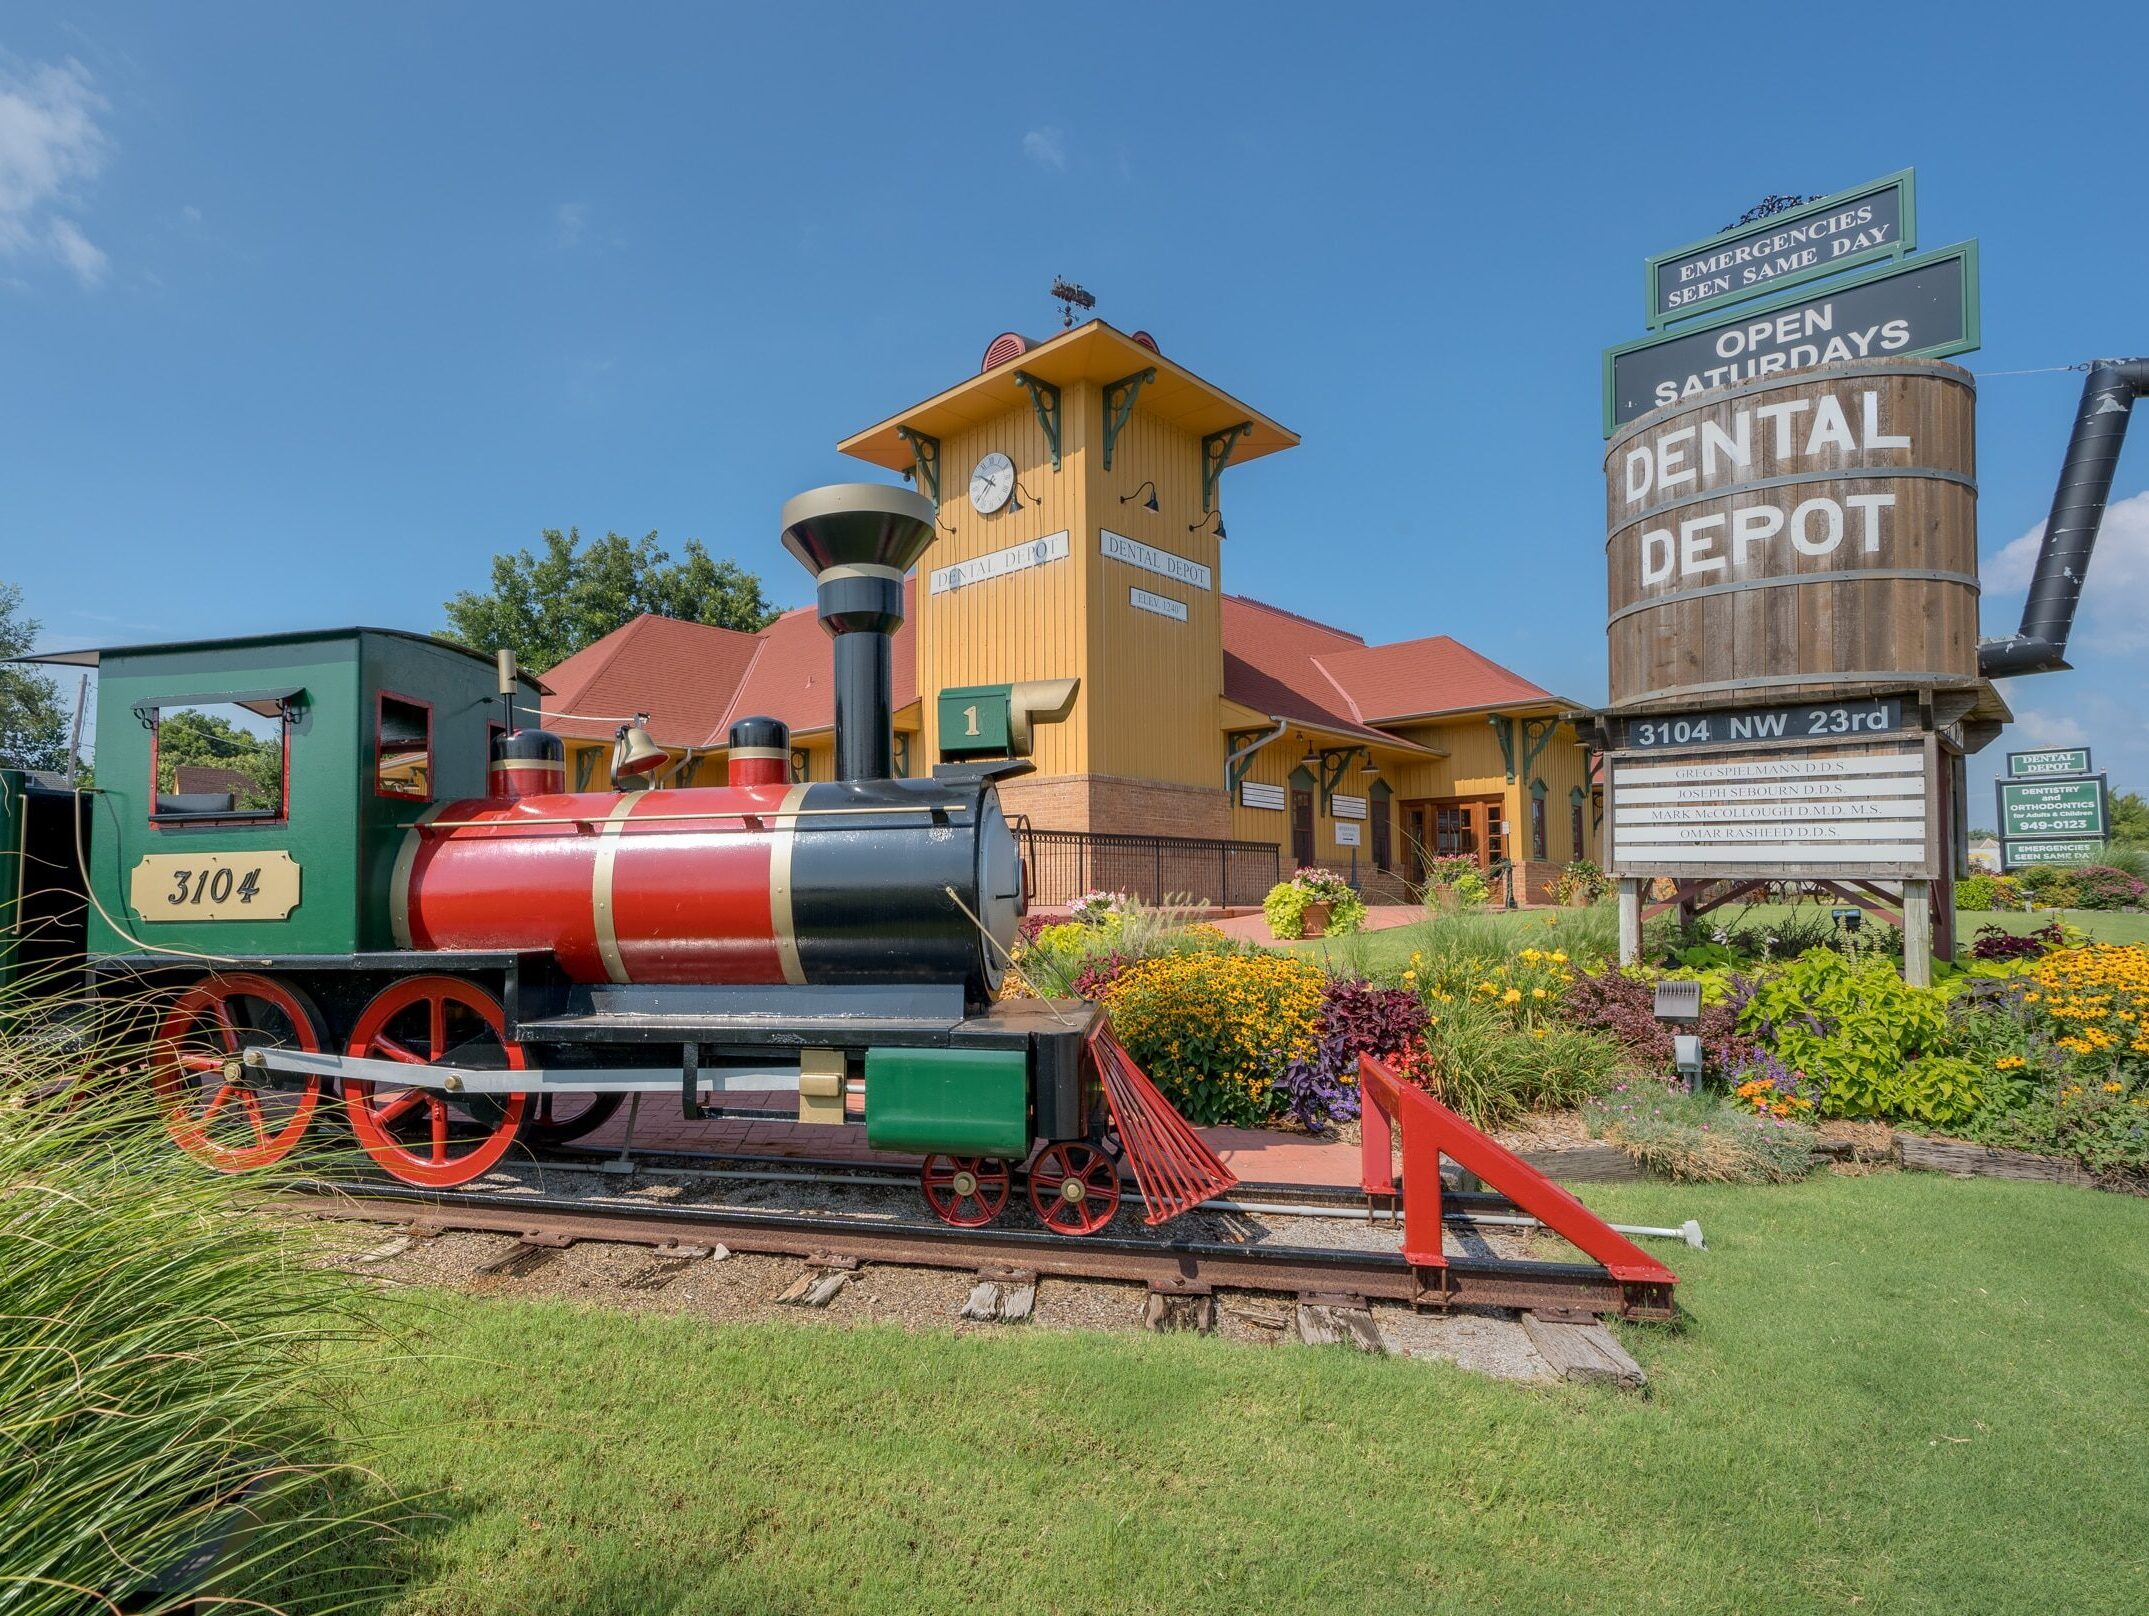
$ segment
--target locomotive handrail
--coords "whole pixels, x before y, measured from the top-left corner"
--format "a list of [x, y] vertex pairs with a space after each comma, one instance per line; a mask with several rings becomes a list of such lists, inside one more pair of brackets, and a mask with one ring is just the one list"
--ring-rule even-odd
[[[625, 826], [678, 821], [735, 819], [750, 821], [855, 815], [887, 815], [917, 813], [938, 817], [969, 812], [969, 804], [954, 804], [774, 808], [763, 810], [705, 810], [688, 812], [632, 815], [620, 822]], [[409, 828], [424, 831], [464, 828], [492, 828], [563, 824], [597, 828], [609, 821], [603, 816], [535, 816], [524, 818], [449, 820], [442, 819], [414, 822]]]

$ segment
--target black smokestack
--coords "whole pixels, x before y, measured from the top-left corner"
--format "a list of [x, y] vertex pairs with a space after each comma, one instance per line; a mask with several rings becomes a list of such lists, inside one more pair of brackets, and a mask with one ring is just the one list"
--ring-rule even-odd
[[2065, 669], [2064, 655], [2086, 570], [2097, 539], [2134, 401], [2149, 391], [2149, 359], [2099, 360], [2091, 366], [2061, 471], [2018, 631], [2013, 636], [1980, 642], [1979, 671], [1989, 679]]
[[833, 638], [836, 776], [840, 780], [889, 778], [893, 773], [892, 636], [903, 620], [903, 576], [934, 539], [933, 502], [911, 490], [880, 484], [844, 484], [810, 490], [785, 503], [781, 518], [784, 544], [816, 577], [818, 618]]

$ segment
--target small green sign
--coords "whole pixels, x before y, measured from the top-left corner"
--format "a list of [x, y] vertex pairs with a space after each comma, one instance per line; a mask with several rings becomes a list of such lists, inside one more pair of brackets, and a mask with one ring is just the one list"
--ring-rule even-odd
[[2105, 844], [2101, 840], [2060, 840], [2025, 842], [2006, 842], [2002, 844], [2002, 865], [2005, 870], [2034, 865], [2059, 865], [2072, 866], [2096, 862], [2102, 857]]
[[2104, 839], [2108, 834], [2104, 777], [2094, 776], [2086, 778], [2027, 781], [2005, 780], [1996, 781], [2002, 842], [2063, 837]]
[[2089, 748], [2057, 748], [2007, 753], [2007, 774], [2011, 778], [2031, 778], [2072, 774], [2088, 774], [2091, 768]]
[[940, 759], [947, 760], [985, 756], [1004, 756], [1010, 752], [1010, 684], [945, 688], [939, 693], [937, 709]]

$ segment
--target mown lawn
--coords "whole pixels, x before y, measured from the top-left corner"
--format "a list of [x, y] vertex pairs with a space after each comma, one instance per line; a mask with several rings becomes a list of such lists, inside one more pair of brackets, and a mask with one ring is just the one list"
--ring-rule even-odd
[[1511, 1385], [1430, 1363], [1207, 1341], [1028, 1330], [985, 1337], [816, 1324], [732, 1328], [544, 1304], [439, 1299], [417, 1362], [373, 1369], [354, 1417], [390, 1485], [442, 1491], [405, 1551], [399, 1613], [1078, 1611], [1203, 1612], [2139, 1612], [2149, 1596], [2149, 1202], [2045, 1186], [1884, 1174], [1776, 1188], [1593, 1187], [1603, 1211], [1658, 1222], [1700, 1217], [1712, 1250], [1676, 1250], [1688, 1326], [1626, 1333], [1654, 1380], [1651, 1396]]
[[[1350, 937], [1276, 945], [1351, 971], [1374, 971], [1400, 965], [1417, 944], [1417, 927], [1407, 926]], [[1608, 947], [1616, 943], [1616, 922], [1607, 904], [1589, 911], [1549, 909], [1481, 912], [1499, 926], [1555, 937], [1582, 929]], [[2149, 944], [2149, 913], [2068, 910], [2057, 912], [2068, 924], [2083, 929], [2095, 942]], [[1958, 914], [1958, 932], [1964, 957], [1980, 926], [1993, 923], [2019, 935], [2048, 924], [2056, 911], [2032, 913], [1965, 911]], [[1813, 905], [1757, 904], [1749, 910], [1735, 902], [1709, 916], [1731, 926], [1766, 925], [1797, 916], [1809, 924], [1816, 911]]]

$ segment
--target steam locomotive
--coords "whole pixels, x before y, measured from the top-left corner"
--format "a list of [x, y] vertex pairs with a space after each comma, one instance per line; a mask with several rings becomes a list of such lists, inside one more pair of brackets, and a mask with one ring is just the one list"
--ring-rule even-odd
[[[939, 764], [926, 779], [893, 773], [891, 637], [903, 619], [903, 577], [934, 537], [932, 504], [908, 489], [860, 484], [813, 489], [783, 507], [783, 544], [815, 575], [819, 618], [833, 642], [836, 780], [794, 784], [785, 725], [759, 716], [731, 727], [725, 785], [570, 792], [559, 738], [516, 722], [543, 694], [508, 663], [428, 637], [364, 628], [56, 655], [100, 668], [97, 789], [81, 799], [14, 778], [0, 802], [41, 891], [80, 891], [80, 940], [50, 926], [15, 942], [17, 970], [78, 946], [98, 992], [157, 998], [151, 1077], [174, 1139], [211, 1167], [234, 1173], [284, 1159], [332, 1093], [371, 1160], [405, 1183], [446, 1188], [481, 1178], [523, 1144], [570, 1143], [610, 1120], [627, 1097], [670, 1092], [689, 1118], [722, 1113], [737, 1095], [795, 1094], [799, 1122], [863, 1125], [870, 1147], [921, 1156], [924, 1198], [948, 1224], [978, 1226], [1002, 1213], [1019, 1165], [1045, 1226], [1076, 1235], [1102, 1228], [1120, 1200], [1111, 1119], [1090, 1047], [1099, 1013], [1084, 1004], [996, 998], [1025, 905], [1023, 861], [995, 783], [1032, 767], [1020, 755]], [[159, 740], [213, 707], [254, 737], [250, 776], [159, 769]], [[1066, 715], [1074, 688], [1073, 684], [1010, 687], [1011, 735]], [[615, 766], [627, 776], [665, 755], [623, 729]]]

